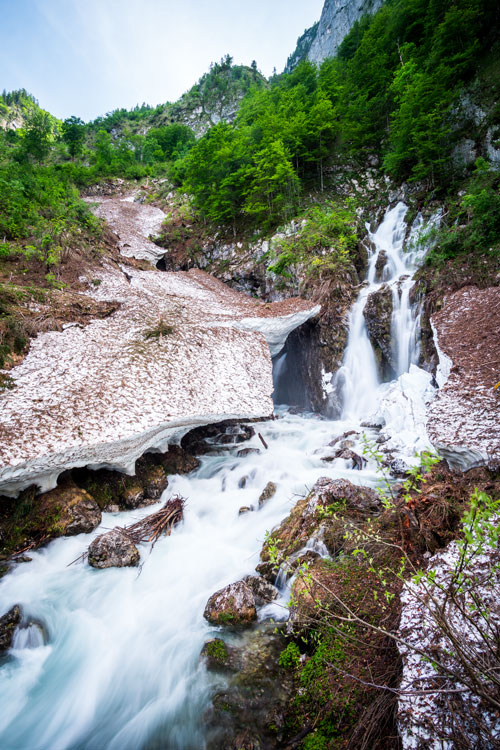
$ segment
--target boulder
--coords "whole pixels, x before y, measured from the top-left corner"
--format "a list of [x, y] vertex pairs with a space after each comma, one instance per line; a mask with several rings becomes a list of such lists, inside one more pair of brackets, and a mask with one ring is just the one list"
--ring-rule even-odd
[[144, 490], [145, 496], [147, 498], [154, 502], [160, 499], [161, 495], [168, 486], [168, 479], [164, 467], [160, 465], [150, 465], [141, 477], [140, 471], [137, 472], [142, 482]]
[[243, 515], [254, 511], [254, 506], [252, 505], [248, 505], [250, 506], [244, 506], [240, 507], [239, 512], [238, 510], [238, 515]]
[[260, 576], [250, 575], [246, 575], [243, 580], [251, 590], [254, 596], [255, 602], [258, 606], [262, 606], [270, 602], [275, 600], [279, 597], [279, 593], [278, 589], [264, 578]]
[[238, 581], [230, 584], [212, 595], [207, 602], [204, 612], [204, 617], [211, 623], [215, 625], [249, 625], [257, 618], [256, 605], [254, 595], [250, 587], [243, 581]]
[[[345, 460], [350, 460], [352, 463], [352, 468], [359, 470], [363, 470], [363, 465], [367, 462], [366, 459], [353, 451], [347, 448], [341, 448], [335, 453], [334, 458], [339, 458]], [[349, 440], [344, 442], [350, 442]]]
[[201, 463], [196, 457], [179, 445], [170, 445], [167, 452], [160, 455], [159, 460], [166, 474], [186, 474], [197, 469]]
[[263, 507], [268, 501], [270, 499], [275, 495], [277, 488], [276, 484], [270, 480], [267, 484], [259, 497], [259, 501], [258, 502], [259, 508]]
[[227, 656], [224, 656], [222, 644], [212, 647], [221, 660], [218, 665], [211, 660], [211, 668], [223, 672], [225, 677], [224, 684], [219, 680], [214, 686], [217, 692], [212, 697], [212, 708], [205, 714], [207, 750], [236, 750], [262, 750], [284, 746], [285, 726], [285, 712], [291, 698], [293, 681], [291, 672], [279, 664], [279, 657], [285, 645], [283, 637], [275, 632], [274, 624], [260, 624], [246, 634], [240, 646], [226, 646]]
[[225, 671], [235, 671], [239, 664], [235, 663], [234, 654], [236, 650], [229, 646], [221, 638], [214, 638], [206, 641], [201, 652], [201, 657], [205, 662], [207, 670], [216, 672]]
[[101, 523], [101, 511], [98, 505], [91, 495], [76, 485], [71, 480], [67, 480], [53, 490], [41, 496], [39, 503], [41, 511], [46, 518], [53, 517], [53, 522], [48, 530], [50, 536], [73, 535], [92, 532]]
[[359, 511], [372, 511], [379, 510], [381, 506], [379, 496], [377, 492], [371, 488], [355, 485], [345, 479], [332, 480], [328, 478], [320, 478], [313, 487], [312, 494], [319, 499], [321, 504], [324, 506], [330, 505], [336, 502], [341, 502], [345, 501], [347, 508]]
[[[256, 569], [263, 577], [272, 582], [276, 575], [280, 562], [291, 557], [307, 545], [308, 541], [314, 538], [324, 543], [330, 554], [337, 555], [343, 534], [342, 522], [334, 518], [337, 513], [350, 516], [365, 515], [382, 508], [377, 491], [370, 488], [355, 485], [344, 479], [334, 480], [324, 477], [317, 480], [308, 496], [298, 501], [289, 515], [271, 535], [264, 545], [261, 552], [261, 562]], [[277, 563], [271, 553], [271, 545], [277, 547], [279, 555]]]
[[14, 633], [21, 619], [21, 611], [19, 606], [16, 605], [0, 618], [0, 654], [6, 651], [11, 647]]
[[140, 559], [139, 551], [132, 541], [127, 536], [127, 535], [118, 529], [114, 529], [97, 537], [91, 544], [88, 551], [88, 562], [92, 567], [99, 568], [137, 566]]
[[377, 258], [375, 265], [376, 277], [376, 281], [379, 282], [384, 280], [383, 275], [384, 270], [387, 263], [387, 254], [385, 250], [381, 250]]

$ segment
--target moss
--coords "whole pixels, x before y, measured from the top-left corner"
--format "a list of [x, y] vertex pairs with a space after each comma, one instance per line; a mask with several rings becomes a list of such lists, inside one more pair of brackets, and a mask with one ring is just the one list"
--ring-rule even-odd
[[208, 643], [206, 647], [206, 652], [207, 656], [216, 661], [220, 662], [224, 662], [228, 657], [228, 652], [226, 644], [220, 639], [215, 639]]
[[228, 624], [235, 621], [237, 618], [233, 612], [229, 611], [230, 612], [222, 612], [218, 614], [217, 619], [220, 624]]

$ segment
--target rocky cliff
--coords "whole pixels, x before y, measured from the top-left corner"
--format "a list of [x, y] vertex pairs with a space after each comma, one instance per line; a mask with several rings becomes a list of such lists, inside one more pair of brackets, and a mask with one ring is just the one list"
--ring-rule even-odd
[[375, 13], [382, 5], [385, 0], [326, 0], [324, 5], [319, 23], [308, 29], [304, 33], [298, 40], [296, 49], [288, 59], [285, 72], [290, 72], [301, 60], [306, 59], [318, 64], [327, 58], [335, 55], [340, 45], [355, 23], [365, 15]]

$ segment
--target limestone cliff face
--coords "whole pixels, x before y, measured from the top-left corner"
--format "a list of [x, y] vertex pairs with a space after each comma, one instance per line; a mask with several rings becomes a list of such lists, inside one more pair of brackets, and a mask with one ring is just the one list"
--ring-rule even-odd
[[285, 72], [290, 72], [301, 60], [306, 59], [318, 64], [327, 58], [336, 55], [339, 46], [354, 24], [367, 14], [374, 14], [382, 5], [385, 0], [325, 0], [325, 2], [319, 23], [305, 31], [298, 41], [296, 50], [288, 59]]

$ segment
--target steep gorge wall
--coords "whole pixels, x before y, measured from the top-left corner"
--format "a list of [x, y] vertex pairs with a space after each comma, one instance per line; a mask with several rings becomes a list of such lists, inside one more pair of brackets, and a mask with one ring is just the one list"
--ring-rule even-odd
[[375, 13], [382, 5], [385, 0], [326, 0], [324, 5], [319, 23], [306, 30], [298, 40], [296, 49], [288, 59], [285, 72], [290, 72], [301, 60], [306, 59], [318, 64], [324, 60], [335, 55], [340, 45], [355, 23], [365, 15]]

